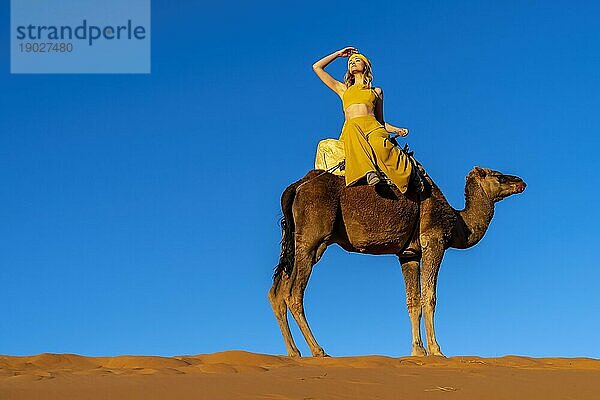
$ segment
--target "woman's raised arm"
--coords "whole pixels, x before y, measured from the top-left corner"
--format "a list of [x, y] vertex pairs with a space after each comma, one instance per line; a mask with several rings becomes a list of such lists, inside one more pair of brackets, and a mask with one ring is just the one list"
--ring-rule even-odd
[[341, 96], [346, 89], [345, 85], [334, 78], [328, 73], [323, 69], [334, 60], [339, 57], [348, 57], [352, 54], [358, 52], [356, 48], [352, 47], [347, 47], [324, 57], [318, 61], [314, 63], [312, 67], [314, 71], [317, 75], [328, 87]]

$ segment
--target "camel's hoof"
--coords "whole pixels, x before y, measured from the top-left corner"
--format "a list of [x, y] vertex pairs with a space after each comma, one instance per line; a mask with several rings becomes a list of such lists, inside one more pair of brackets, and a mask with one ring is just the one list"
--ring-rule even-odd
[[435, 341], [431, 342], [433, 343], [428, 343], [427, 346], [427, 350], [429, 355], [432, 356], [437, 356], [446, 357], [441, 351], [439, 344]]
[[427, 352], [424, 347], [420, 346], [416, 346], [412, 348], [411, 356], [427, 356]]
[[301, 355], [300, 351], [296, 350], [297, 351], [288, 351], [288, 356], [291, 357], [297, 358], [301, 357]]
[[429, 355], [434, 356], [440, 356], [446, 358], [448, 358], [438, 349], [436, 350], [430, 351]]
[[330, 357], [329, 355], [325, 353], [323, 349], [319, 349], [316, 351], [312, 353], [313, 357], [319, 357], [317, 358], [326, 357]]

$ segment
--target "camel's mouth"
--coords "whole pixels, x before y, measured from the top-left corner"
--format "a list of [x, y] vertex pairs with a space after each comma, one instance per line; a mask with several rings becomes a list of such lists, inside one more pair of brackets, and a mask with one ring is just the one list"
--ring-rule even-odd
[[515, 185], [515, 193], [522, 193], [525, 189], [526, 185], [525, 182], [520, 182]]

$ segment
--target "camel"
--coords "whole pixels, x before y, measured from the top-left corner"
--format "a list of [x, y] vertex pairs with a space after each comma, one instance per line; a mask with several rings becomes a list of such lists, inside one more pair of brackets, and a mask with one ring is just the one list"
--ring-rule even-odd
[[[412, 329], [412, 356], [436, 355], [445, 357], [436, 339], [434, 328], [437, 276], [445, 250], [449, 247], [463, 249], [472, 247], [482, 239], [493, 217], [495, 203], [511, 195], [523, 192], [526, 185], [521, 178], [494, 170], [475, 166], [466, 177], [464, 210], [453, 209], [433, 180], [424, 193], [410, 188], [404, 195], [394, 186], [378, 185], [374, 186], [362, 185], [345, 186], [344, 177], [321, 170], [312, 170], [284, 190], [281, 200], [283, 215], [281, 220], [282, 234], [280, 259], [273, 276], [273, 284], [267, 295], [281, 330], [289, 357], [301, 357], [300, 352], [294, 342], [287, 319], [288, 308], [298, 325], [314, 357], [328, 356], [316, 340], [305, 317], [303, 298], [312, 269], [319, 260], [328, 246], [335, 243], [347, 251], [368, 254], [395, 254], [400, 262], [406, 289], [406, 301]], [[427, 346], [426, 350], [421, 339], [420, 322], [423, 313]]]

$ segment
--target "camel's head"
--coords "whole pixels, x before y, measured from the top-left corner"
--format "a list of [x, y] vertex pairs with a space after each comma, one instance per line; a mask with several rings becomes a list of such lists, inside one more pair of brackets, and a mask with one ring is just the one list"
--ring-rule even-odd
[[496, 202], [501, 200], [511, 195], [520, 193], [524, 191], [526, 184], [521, 178], [513, 175], [505, 175], [498, 171], [486, 168], [475, 166], [466, 177], [467, 181], [471, 178], [477, 182], [488, 196]]

